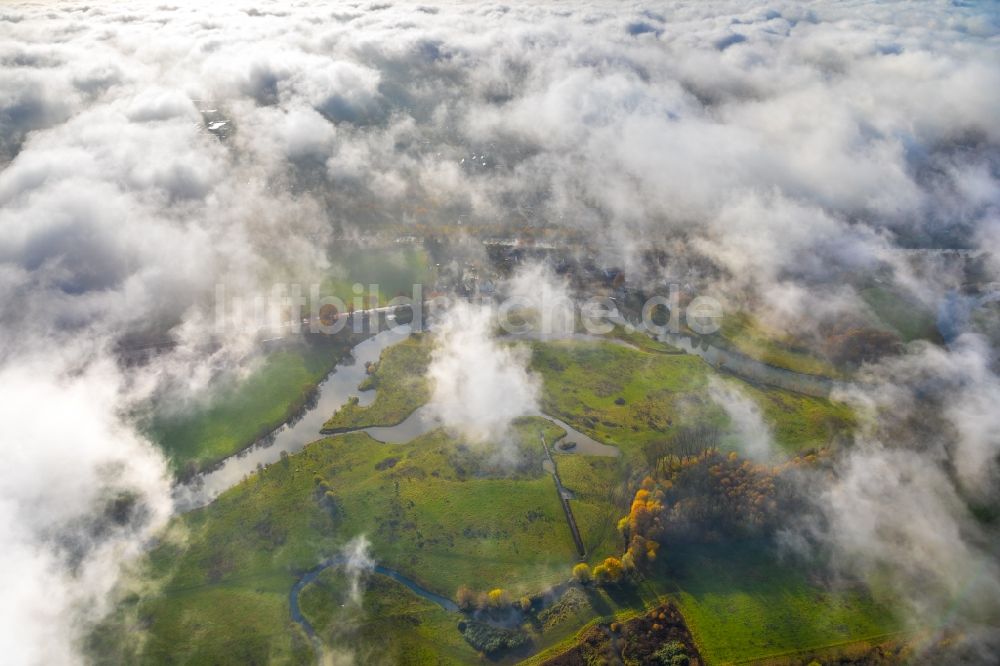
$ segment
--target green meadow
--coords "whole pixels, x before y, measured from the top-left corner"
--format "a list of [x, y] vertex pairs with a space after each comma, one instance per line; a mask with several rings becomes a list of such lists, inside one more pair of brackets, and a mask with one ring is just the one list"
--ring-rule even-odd
[[[578, 557], [551, 477], [544, 470], [540, 434], [555, 442], [564, 431], [542, 417], [517, 419], [508, 441], [479, 446], [437, 429], [404, 444], [386, 444], [358, 431], [322, 439], [252, 475], [207, 506], [177, 518], [143, 564], [141, 594], [129, 596], [92, 640], [93, 652], [108, 662], [166, 663], [313, 663], [313, 644], [290, 618], [288, 594], [298, 577], [361, 534], [370, 542], [372, 557], [429, 590], [453, 599], [460, 585], [481, 592], [502, 587], [514, 598], [558, 590], [545, 604], [536, 601], [521, 626], [531, 643], [522, 654], [556, 654], [572, 645], [582, 628], [593, 622], [625, 618], [669, 598], [677, 602], [708, 664], [723, 664], [869, 639], [899, 628], [862, 589], [829, 587], [811, 575], [807, 566], [783, 561], [762, 544], [681, 545], [665, 539], [656, 567], [637, 583], [602, 587], [565, 584]], [[708, 422], [727, 427], [727, 415], [707, 396], [709, 378], [716, 372], [696, 357], [646, 345], [638, 350], [610, 343], [553, 342], [532, 344], [532, 369], [542, 376], [544, 410], [623, 450], [621, 459], [554, 452], [562, 483], [575, 494], [571, 503], [592, 566], [624, 549], [616, 525], [632, 499], [626, 483], [644, 468], [643, 447], [684, 424]], [[368, 575], [358, 603], [348, 597], [342, 570], [333, 566], [302, 590], [299, 604], [332, 658], [349, 654], [363, 661], [384, 659], [394, 663], [466, 663], [479, 657], [457, 628], [460, 619], [381, 575]], [[361, 387], [378, 391], [371, 406], [342, 408], [326, 425], [345, 429], [398, 423], [429, 397], [424, 375], [431, 346], [430, 336], [414, 336], [387, 350]], [[779, 445], [788, 453], [824, 445], [854, 425], [850, 411], [838, 404], [727, 378], [759, 406]]]
[[413, 284], [429, 285], [432, 278], [428, 255], [422, 248], [404, 246], [396, 248], [362, 248], [345, 250], [333, 262], [326, 278], [320, 286], [321, 294], [328, 296], [335, 296], [349, 306], [358, 295], [354, 290], [355, 283], [363, 285], [363, 297], [368, 298], [370, 292], [369, 285], [378, 285], [375, 295], [379, 305], [383, 305], [396, 296], [412, 297]]
[[876, 602], [862, 586], [845, 583], [829, 586], [811, 580], [813, 571], [791, 559], [783, 561], [770, 545], [753, 542], [737, 542], [726, 544], [687, 546], [668, 550], [666, 583], [708, 664], [725, 664], [801, 653], [818, 652], [828, 647], [881, 638], [899, 631], [904, 627], [888, 608]]
[[403, 341], [384, 350], [374, 372], [368, 376], [359, 388], [363, 390], [376, 390], [375, 400], [368, 406], [359, 406], [357, 402], [349, 402], [342, 407], [324, 424], [323, 432], [334, 433], [372, 426], [391, 426], [400, 423], [418, 407], [429, 399], [429, 388], [424, 378], [430, 359], [430, 335], [411, 335]]
[[552, 613], [559, 616], [559, 626], [573, 628], [558, 641], [555, 626], [548, 631], [546, 648], [524, 663], [538, 664], [571, 648], [587, 627], [596, 622], [623, 621], [643, 609], [670, 599], [677, 605], [705, 663], [709, 666], [759, 662], [803, 665], [816, 657], [858, 645], [873, 645], [901, 635], [903, 624], [886, 605], [880, 604], [861, 586], [846, 584], [833, 585], [819, 581], [806, 563], [779, 557], [770, 544], [752, 541], [711, 544], [671, 544], [667, 539], [655, 570], [628, 592], [611, 587], [598, 591], [591, 587], [584, 593], [572, 588], [564, 603], [553, 606]]
[[625, 472], [620, 459], [607, 457], [592, 457], [575, 454], [555, 453], [554, 456], [563, 485], [575, 494], [571, 505], [587, 551], [587, 561], [591, 564], [597, 564], [607, 557], [620, 555], [623, 547], [622, 539], [617, 530], [617, 520], [627, 512], [631, 498], [625, 489], [622, 478]]
[[[225, 657], [226, 645], [240, 643], [249, 661], [293, 658], [301, 636], [288, 622], [287, 595], [297, 575], [335, 553], [352, 537], [365, 534], [378, 561], [403, 573], [428, 588], [450, 597], [461, 584], [484, 590], [500, 586], [516, 594], [538, 591], [565, 579], [577, 556], [550, 476], [543, 471], [540, 432], [553, 439], [562, 432], [543, 419], [523, 419], [514, 430], [519, 453], [503, 465], [492, 454], [434, 431], [405, 445], [382, 444], [361, 433], [323, 439], [252, 476], [205, 507], [178, 518], [170, 531], [183, 537], [168, 539], [149, 555], [146, 574], [159, 591], [142, 601], [136, 611], [148, 628], [143, 659], [150, 663], [168, 663], [168, 653], [182, 662], [238, 663]], [[252, 634], [258, 638], [248, 642], [240, 638]]]
[[378, 663], [412, 665], [431, 664], [465, 664], [478, 660], [478, 653], [463, 638], [456, 627], [459, 617], [420, 597], [401, 584], [378, 574], [366, 576], [360, 587], [360, 600], [352, 599], [347, 577], [340, 568], [331, 568], [322, 572], [318, 578], [303, 589], [299, 600], [302, 613], [314, 628], [330, 654], [349, 653], [357, 663]]
[[[619, 345], [571, 342], [534, 343], [531, 368], [541, 375], [544, 383], [543, 410], [604, 441], [619, 446], [628, 457], [639, 461], [644, 445], [667, 438], [677, 426], [709, 423], [725, 429], [729, 423], [725, 413], [708, 395], [709, 376], [722, 377], [697, 356], [637, 351]], [[789, 454], [826, 444], [834, 437], [849, 431], [855, 422], [846, 405], [727, 377], [730, 382], [758, 405], [778, 447]]]
[[265, 355], [255, 369], [245, 378], [228, 380], [214, 390], [211, 399], [180, 408], [173, 405], [155, 406], [148, 427], [149, 436], [164, 450], [174, 470], [190, 472], [206, 468], [248, 446], [283, 423], [306, 404], [312, 391], [349, 349], [352, 342], [346, 335], [291, 343]]
[[843, 373], [827, 359], [800, 345], [767, 331], [752, 317], [745, 313], [734, 313], [723, 318], [721, 328], [717, 335], [721, 343], [755, 359], [773, 366], [799, 373], [839, 378]]

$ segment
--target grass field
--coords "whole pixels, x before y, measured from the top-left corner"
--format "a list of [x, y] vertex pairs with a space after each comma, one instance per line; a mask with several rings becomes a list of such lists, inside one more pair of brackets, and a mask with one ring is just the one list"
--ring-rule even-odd
[[[534, 343], [532, 369], [542, 375], [544, 383], [543, 410], [559, 417], [581, 430], [591, 432], [603, 441], [616, 444], [633, 460], [640, 461], [642, 445], [668, 437], [671, 430], [686, 424], [714, 424], [725, 430], [728, 420], [724, 411], [709, 398], [707, 390], [709, 376], [716, 372], [696, 356], [641, 352], [610, 344], [566, 343]], [[852, 428], [854, 419], [845, 405], [769, 387], [758, 386], [736, 379], [727, 379], [758, 404], [779, 448], [788, 453], [824, 445], [835, 435]]]
[[478, 654], [462, 637], [456, 627], [459, 617], [418, 596], [402, 585], [386, 577], [375, 574], [369, 575], [360, 587], [361, 597], [359, 602], [352, 600], [346, 575], [341, 569], [326, 569], [315, 581], [305, 587], [300, 594], [300, 608], [331, 654], [343, 656], [349, 652], [357, 664], [379, 663], [408, 665], [437, 664], [466, 664], [478, 660]]
[[903, 628], [887, 608], [875, 602], [862, 588], [831, 589], [811, 580], [807, 570], [795, 563], [782, 561], [764, 544], [750, 542], [711, 546], [705, 545], [671, 549], [668, 543], [666, 554], [674, 596], [699, 647], [709, 664], [731, 663], [800, 651], [816, 650], [827, 646], [885, 635]]
[[401, 422], [429, 398], [429, 388], [424, 378], [430, 358], [430, 335], [411, 335], [407, 339], [384, 350], [374, 373], [369, 376], [360, 388], [377, 391], [374, 401], [369, 406], [360, 406], [355, 402], [348, 402], [324, 424], [323, 433], [334, 433], [373, 426], [392, 426]]
[[152, 622], [137, 662], [148, 664], [244, 664], [261, 663], [306, 665], [315, 663], [313, 648], [301, 629], [291, 621], [287, 605], [288, 589], [294, 581], [287, 574], [269, 577], [264, 575], [249, 576], [225, 585], [213, 585], [187, 590], [177, 590], [144, 605], [141, 612], [145, 622]]
[[582, 535], [587, 552], [587, 561], [593, 565], [612, 555], [619, 556], [624, 546], [616, 527], [618, 519], [627, 513], [631, 499], [622, 482], [624, 473], [620, 459], [555, 453], [554, 457], [563, 485], [574, 493], [574, 498], [570, 503]]
[[788, 455], [830, 443], [836, 437], [850, 432], [856, 425], [855, 415], [846, 404], [823, 398], [817, 398], [766, 386], [760, 386], [734, 380], [740, 390], [754, 400], [760, 409], [778, 447]]
[[682, 350], [667, 343], [657, 340], [645, 333], [637, 330], [627, 331], [621, 326], [615, 326], [613, 330], [608, 334], [608, 337], [626, 342], [642, 351], [669, 354], [684, 354]]
[[174, 470], [189, 472], [205, 468], [246, 447], [281, 424], [305, 404], [311, 392], [348, 350], [351, 342], [345, 335], [309, 343], [292, 344], [268, 354], [257, 369], [242, 381], [232, 381], [216, 390], [211, 400], [179, 412], [167, 405], [159, 407], [154, 413], [148, 428], [149, 435], [166, 453]]
[[401, 247], [397, 248], [355, 249], [344, 252], [333, 261], [329, 276], [321, 285], [321, 294], [339, 298], [346, 304], [350, 304], [356, 295], [352, 289], [356, 283], [364, 286], [363, 297], [368, 298], [370, 284], [378, 285], [377, 302], [382, 305], [396, 296], [412, 297], [413, 284], [428, 284], [431, 279], [428, 256], [422, 248]]
[[840, 377], [843, 373], [825, 358], [787, 339], [781, 335], [769, 332], [761, 324], [745, 313], [732, 313], [723, 318], [721, 328], [718, 335], [724, 345], [731, 347], [748, 356], [773, 366], [805, 374], [833, 377]]
[[448, 597], [463, 583], [481, 591], [501, 586], [516, 594], [538, 591], [567, 578], [577, 555], [550, 476], [543, 472], [539, 430], [552, 439], [561, 432], [546, 420], [531, 418], [519, 421], [513, 430], [521, 452], [508, 466], [497, 465], [496, 450], [482, 452], [435, 431], [404, 445], [381, 444], [361, 433], [324, 439], [248, 478], [208, 506], [179, 518], [173, 529], [186, 535], [175, 543], [168, 540], [150, 554], [148, 571], [163, 591], [143, 601], [139, 612], [150, 629], [145, 656], [152, 663], [166, 663], [168, 652], [197, 656], [203, 663], [248, 663], [249, 653], [239, 660], [226, 658], [226, 645], [240, 643], [260, 661], [277, 655], [292, 660], [301, 637], [288, 624], [287, 594], [298, 573], [331, 555], [350, 539], [364, 533], [371, 542], [374, 558]]
[[[563, 431], [543, 418], [516, 420], [509, 444], [478, 448], [436, 430], [405, 444], [383, 444], [360, 432], [326, 438], [251, 476], [206, 507], [176, 519], [160, 545], [147, 557], [147, 592], [121, 606], [119, 617], [131, 617], [131, 630], [97, 632], [102, 654], [114, 654], [115, 644], [128, 661], [147, 663], [312, 663], [312, 645], [289, 616], [288, 594], [298, 575], [338, 551], [349, 539], [365, 534], [375, 560], [450, 598], [461, 584], [482, 592], [500, 586], [516, 596], [537, 594], [568, 579], [577, 554], [550, 476], [543, 471], [539, 432], [553, 442]], [[583, 626], [599, 618], [627, 617], [669, 597], [676, 601], [709, 663], [726, 663], [882, 635], [897, 628], [861, 590], [827, 590], [800, 568], [783, 564], [761, 545], [673, 546], [667, 537], [655, 573], [635, 586], [572, 587], [552, 605], [529, 615], [526, 628], [535, 650], [565, 650]], [[642, 466], [641, 446], [681, 424], [707, 420], [725, 426], [728, 419], [706, 394], [711, 368], [696, 357], [653, 349], [635, 351], [612, 343], [534, 343], [532, 368], [543, 376], [545, 410], [623, 449], [622, 459], [555, 453], [562, 481], [575, 495], [572, 505], [592, 565], [623, 548], [615, 526], [631, 500], [624, 481]], [[344, 599], [344, 576], [332, 568], [302, 592], [301, 605], [329, 649], [342, 656], [350, 652], [361, 662], [384, 659], [400, 663], [467, 663], [475, 656], [456, 628], [457, 619], [386, 578], [370, 575], [359, 607]], [[368, 383], [378, 391], [372, 405], [338, 417], [338, 424], [360, 427], [397, 422], [427, 399], [422, 377], [429, 348], [428, 339], [413, 338], [387, 350]], [[791, 450], [824, 443], [852, 420], [845, 408], [829, 402], [731, 380], [759, 405], [777, 438]]]
[[[665, 542], [658, 570], [632, 590], [630, 597], [621, 596], [624, 590], [611, 589], [566, 595], [566, 603], [552, 607], [555, 622], [546, 635], [549, 640], [545, 650], [524, 663], [538, 664], [571, 648], [591, 622], [621, 621], [668, 598], [677, 604], [705, 662], [710, 666], [753, 662], [779, 656], [791, 660], [785, 663], [807, 663], [795, 659], [795, 655], [813, 655], [855, 644], [877, 644], [900, 631], [903, 626], [886, 607], [874, 601], [864, 589], [847, 587], [834, 588], [812, 579], [807, 568], [800, 563], [782, 561], [765, 542], [741, 542], [676, 546]], [[573, 627], [557, 641], [558, 627]]]

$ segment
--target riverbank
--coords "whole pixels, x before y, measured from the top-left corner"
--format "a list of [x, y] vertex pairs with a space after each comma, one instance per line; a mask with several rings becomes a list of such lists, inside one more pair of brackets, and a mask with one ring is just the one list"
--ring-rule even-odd
[[264, 352], [255, 370], [246, 379], [223, 382], [205, 402], [183, 407], [162, 403], [154, 407], [145, 429], [149, 437], [162, 448], [178, 478], [186, 482], [199, 473], [209, 472], [221, 464], [224, 459], [258, 443], [288, 422], [293, 422], [309, 409], [315, 400], [318, 386], [358, 341], [351, 333], [331, 337], [303, 336], [288, 339]]
[[185, 483], [178, 483], [174, 489], [175, 506], [180, 513], [206, 505], [222, 492], [238, 483], [248, 475], [261, 468], [279, 461], [283, 455], [294, 453], [319, 437], [320, 430], [328, 415], [336, 411], [353, 396], [357, 396], [360, 404], [370, 404], [375, 398], [372, 392], [358, 392], [358, 386], [366, 376], [365, 364], [377, 361], [384, 349], [406, 338], [409, 333], [409, 327], [402, 326], [392, 330], [384, 330], [373, 335], [363, 333], [364, 338], [346, 351], [335, 366], [317, 386], [315, 398], [297, 418], [282, 425], [265, 437], [223, 460], [209, 471], [195, 476]]

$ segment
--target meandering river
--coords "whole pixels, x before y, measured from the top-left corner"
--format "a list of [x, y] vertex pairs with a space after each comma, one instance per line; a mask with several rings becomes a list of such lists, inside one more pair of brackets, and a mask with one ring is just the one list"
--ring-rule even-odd
[[317, 400], [300, 417], [281, 426], [268, 436], [249, 447], [227, 458], [213, 470], [199, 475], [186, 484], [176, 486], [174, 492], [175, 505], [180, 513], [206, 505], [222, 492], [235, 485], [258, 468], [278, 461], [283, 453], [295, 453], [307, 444], [320, 438], [320, 430], [326, 420], [353, 396], [357, 396], [361, 405], [369, 405], [374, 398], [374, 392], [359, 392], [358, 387], [366, 375], [365, 363], [377, 361], [385, 348], [404, 339], [410, 332], [409, 326], [400, 326], [393, 330], [386, 330], [366, 339], [353, 347], [351, 354], [340, 361], [318, 387]]
[[[354, 395], [362, 406], [369, 405], [375, 398], [375, 391], [360, 391], [358, 387], [366, 375], [366, 363], [377, 361], [385, 348], [404, 339], [410, 332], [409, 327], [401, 326], [395, 329], [381, 332], [357, 344], [348, 356], [341, 360], [318, 387], [316, 400], [301, 416], [281, 426], [268, 436], [250, 447], [227, 458], [215, 469], [197, 476], [190, 483], [175, 486], [174, 499], [178, 511], [185, 512], [205, 505], [258, 469], [278, 461], [282, 455], [296, 452], [322, 436], [320, 431], [325, 421]], [[664, 340], [702, 358], [715, 367], [720, 367], [795, 391], [817, 395], [827, 395], [837, 384], [828, 380], [782, 370], [715, 347], [700, 348], [683, 336], [669, 336]], [[429, 405], [423, 405], [397, 425], [360, 429], [376, 440], [391, 443], [406, 443], [441, 426]], [[559, 419], [536, 411], [533, 416], [542, 417], [557, 425], [568, 433], [559, 441], [574, 445], [568, 449], [558, 448], [560, 453], [597, 456], [619, 456], [619, 449], [595, 440]], [[299, 597], [302, 590], [328, 568], [346, 563], [346, 556], [339, 555], [327, 559], [305, 573], [296, 582], [288, 594], [292, 620], [300, 625], [313, 642], [319, 644], [315, 630], [301, 612]], [[458, 612], [459, 608], [453, 601], [424, 588], [398, 571], [375, 564], [370, 570], [395, 580], [423, 598], [450, 612]], [[594, 342], [610, 342], [635, 349], [627, 342], [602, 337], [576, 334], [569, 338]], [[506, 339], [531, 339], [518, 336], [505, 336]]]
[[829, 397], [834, 390], [845, 390], [851, 387], [850, 383], [815, 375], [800, 373], [768, 364], [735, 351], [707, 344], [698, 344], [690, 336], [669, 333], [658, 336], [660, 340], [676, 347], [687, 353], [699, 356], [714, 368], [727, 371], [744, 378], [790, 391], [821, 398]]
[[[197, 476], [189, 482], [175, 487], [174, 500], [178, 511], [184, 512], [203, 506], [259, 468], [277, 462], [282, 455], [297, 452], [307, 444], [321, 437], [320, 431], [325, 421], [354, 395], [364, 407], [374, 401], [375, 391], [359, 391], [358, 387], [366, 375], [365, 363], [377, 361], [383, 350], [405, 338], [410, 332], [409, 326], [400, 326], [394, 329], [383, 331], [357, 344], [318, 387], [317, 400], [300, 417], [281, 426], [266, 438], [226, 459], [215, 469]], [[697, 345], [690, 338], [680, 335], [667, 335], [660, 338], [688, 353], [698, 355], [711, 365], [751, 379], [809, 395], [828, 397], [832, 391], [849, 387], [848, 383], [777, 368], [735, 352], [712, 346]], [[376, 440], [392, 443], [407, 442], [440, 426], [429, 406], [423, 405], [397, 425], [361, 429]], [[536, 411], [535, 416], [546, 418], [568, 432], [563, 442], [576, 444], [568, 450], [558, 449], [560, 453], [600, 456], [616, 456], [621, 454], [617, 448], [598, 441], [554, 417]], [[569, 339], [593, 342], [608, 342], [636, 349], [627, 342], [598, 336], [574, 334]], [[530, 340], [535, 338], [523, 336], [503, 336], [508, 340]]]
[[[322, 437], [320, 431], [324, 423], [354, 395], [362, 406], [371, 404], [375, 396], [375, 391], [359, 391], [358, 387], [366, 375], [365, 363], [377, 361], [384, 349], [404, 339], [410, 332], [409, 326], [400, 326], [393, 330], [383, 331], [357, 344], [318, 387], [317, 400], [300, 417], [281, 426], [268, 436], [249, 447], [223, 460], [221, 464], [212, 470], [197, 476], [188, 483], [177, 485], [174, 490], [175, 506], [179, 512], [186, 512], [208, 504], [221, 493], [237, 484], [248, 475], [260, 468], [278, 461], [283, 453], [288, 454], [301, 450], [305, 445]], [[396, 426], [361, 428], [374, 439], [388, 443], [405, 443], [440, 426], [428, 406], [424, 404]], [[601, 443], [578, 431], [559, 419], [538, 412], [533, 415], [545, 418], [567, 431], [564, 441], [576, 443], [575, 447], [563, 453], [600, 456], [617, 456], [621, 453], [616, 447]], [[608, 342], [602, 338], [586, 336], [587, 340]]]
[[[302, 613], [299, 603], [299, 597], [302, 590], [316, 579], [326, 569], [346, 563], [347, 559], [345, 555], [338, 555], [324, 561], [301, 576], [292, 587], [289, 594], [289, 606], [292, 619], [301, 626], [310, 639], [316, 640], [316, 633], [314, 628]], [[424, 588], [411, 579], [393, 569], [376, 564], [368, 570], [388, 577], [405, 586], [419, 596], [437, 605], [448, 612], [458, 612], [459, 608], [456, 603], [449, 599]]]

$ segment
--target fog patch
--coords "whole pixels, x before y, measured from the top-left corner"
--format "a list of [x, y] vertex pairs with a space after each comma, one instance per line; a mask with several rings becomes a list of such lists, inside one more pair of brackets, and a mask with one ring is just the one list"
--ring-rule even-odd
[[1000, 610], [997, 599], [1000, 594], [1000, 577], [990, 537], [974, 520], [944, 468], [933, 457], [906, 450], [889, 449], [876, 442], [866, 442], [839, 463], [836, 473], [815, 498], [823, 519], [807, 531], [829, 550], [835, 571], [864, 580], [875, 593], [889, 603], [903, 600], [903, 616], [915, 627], [946, 629], [956, 626], [971, 627], [987, 622]]
[[730, 420], [731, 427], [735, 434], [737, 446], [741, 454], [758, 462], [765, 462], [773, 456], [773, 439], [771, 431], [765, 422], [759, 406], [733, 384], [713, 375], [709, 377], [708, 392], [711, 399], [724, 410]]
[[474, 443], [492, 442], [510, 446], [509, 430], [513, 419], [538, 412], [539, 379], [529, 371], [530, 351], [523, 347], [502, 344], [496, 340], [494, 327], [495, 323], [490, 308], [459, 302], [452, 307], [435, 328], [435, 346], [427, 373], [433, 387], [429, 408], [446, 426]]
[[362, 601], [361, 586], [365, 576], [374, 569], [375, 562], [370, 553], [370, 543], [365, 535], [359, 535], [347, 543], [341, 550], [344, 557], [344, 570], [348, 580], [349, 600], [356, 605], [360, 605]]
[[830, 556], [834, 571], [860, 579], [889, 602], [901, 600], [904, 617], [914, 626], [942, 630], [960, 628], [968, 633], [965, 648], [991, 650], [981, 630], [1000, 614], [1000, 567], [997, 560], [997, 528], [976, 518], [976, 507], [995, 506], [997, 469], [1000, 446], [995, 409], [986, 409], [983, 400], [997, 400], [998, 379], [989, 369], [991, 355], [980, 339], [964, 335], [950, 351], [922, 343], [911, 346], [909, 354], [869, 367], [852, 390], [833, 396], [848, 401], [858, 415], [860, 425], [854, 446], [840, 457], [829, 472], [806, 474], [806, 494], [814, 499], [814, 511], [784, 535], [799, 548], [811, 543]]
[[144, 542], [164, 526], [171, 511], [168, 474], [163, 456], [131, 427], [115, 409], [122, 402], [123, 383], [115, 366], [107, 361], [93, 363], [82, 369], [54, 373], [50, 354], [0, 369], [0, 437], [5, 455], [0, 471], [0, 583], [4, 591], [4, 602], [0, 607], [0, 642], [10, 663], [81, 663], [77, 641], [108, 611], [122, 565], [141, 554]]
[[[509, 307], [506, 318], [503, 310], [499, 313], [501, 326], [505, 326], [515, 333], [521, 323], [531, 328], [529, 332], [543, 338], [552, 337], [565, 337], [573, 334], [575, 327], [575, 304], [570, 295], [568, 281], [554, 272], [550, 266], [544, 263], [532, 263], [518, 268], [514, 275], [502, 285], [506, 296], [503, 307]], [[524, 321], [512, 321], [515, 317]]]

